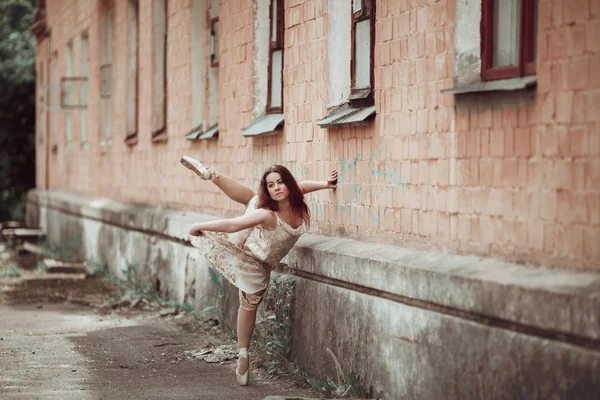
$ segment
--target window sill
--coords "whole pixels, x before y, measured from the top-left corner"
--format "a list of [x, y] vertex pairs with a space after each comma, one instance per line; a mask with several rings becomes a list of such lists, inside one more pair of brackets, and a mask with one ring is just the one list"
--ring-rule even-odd
[[133, 134], [126, 138], [125, 143], [129, 146], [133, 146], [137, 144], [138, 142], [137, 134]]
[[371, 120], [375, 117], [376, 113], [375, 105], [359, 107], [344, 103], [344, 104], [330, 111], [322, 120], [316, 123], [322, 128], [337, 128], [349, 126], [360, 126], [369, 124]]
[[280, 132], [284, 124], [284, 114], [263, 114], [255, 119], [242, 133], [242, 136], [250, 137], [259, 136], [268, 136], [276, 134]]
[[167, 133], [164, 131], [153, 135], [152, 140], [153, 143], [166, 142], [167, 142], [168, 138]]
[[440, 90], [442, 94], [463, 94], [483, 92], [504, 91], [514, 91], [532, 88], [537, 85], [537, 77], [535, 75], [516, 78], [478, 82], [465, 86]]
[[199, 140], [216, 139], [218, 136], [218, 124], [215, 124], [204, 133], [202, 125], [199, 126], [186, 135], [186, 139], [192, 141]]

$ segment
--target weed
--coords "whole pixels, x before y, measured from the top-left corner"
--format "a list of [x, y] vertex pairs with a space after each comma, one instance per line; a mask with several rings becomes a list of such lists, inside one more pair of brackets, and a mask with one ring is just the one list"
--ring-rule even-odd
[[15, 278], [19, 278], [23, 276], [24, 275], [23, 270], [22, 270], [17, 266], [13, 264], [10, 264], [6, 269], [5, 271], [0, 272], [1, 275], [6, 277]]
[[38, 261], [36, 270], [38, 274], [43, 274], [47, 272], [47, 270], [46, 266], [43, 261]]
[[195, 310], [193, 304], [189, 302], [184, 302], [179, 306], [179, 310], [183, 312], [186, 312], [191, 313]]
[[336, 366], [337, 374], [336, 381], [330, 378], [322, 379], [317, 378], [315, 373], [310, 369], [301, 365], [297, 359], [293, 360], [290, 358], [292, 339], [292, 331], [291, 327], [293, 295], [296, 281], [283, 275], [278, 279], [272, 277], [270, 285], [269, 294], [265, 300], [265, 307], [270, 315], [266, 319], [255, 332], [253, 343], [256, 352], [262, 360], [269, 373], [282, 375], [287, 374], [303, 379], [321, 394], [330, 397], [341, 398], [349, 396], [365, 398], [366, 392], [354, 373], [345, 376], [337, 359], [331, 349], [325, 349], [333, 359]]
[[69, 262], [78, 261], [77, 256], [80, 252], [82, 244], [81, 237], [74, 235], [70, 235], [69, 239], [67, 244], [60, 243], [55, 245], [50, 244], [44, 241], [39, 241], [37, 245], [44, 249], [45, 249], [47, 254], [51, 257], [58, 260]]
[[223, 276], [211, 268], [208, 269], [211, 282], [217, 291], [217, 295], [207, 294], [200, 298], [210, 297], [214, 298], [217, 303], [216, 305], [208, 306], [203, 309], [199, 312], [200, 315], [207, 314], [211, 314], [218, 318], [220, 326], [224, 326], [223, 306], [225, 305], [226, 297], [223, 285]]
[[162, 305], [169, 301], [165, 299], [158, 293], [154, 289], [150, 284], [145, 284], [141, 283], [138, 274], [138, 268], [136, 264], [127, 263], [127, 268], [123, 273], [125, 279], [115, 278], [116, 283], [120, 285], [125, 291], [124, 295], [129, 295], [133, 297], [137, 297], [151, 301], [155, 301]]
[[108, 274], [108, 272], [107, 263], [96, 260], [92, 257], [87, 260], [87, 262], [93, 274], [93, 275], [100, 278], [105, 278]]
[[[183, 312], [194, 312], [194, 305], [188, 302], [180, 303], [176, 301], [168, 299], [167, 296], [155, 291], [152, 285], [141, 283], [141, 279], [138, 274], [138, 266], [135, 264], [128, 263], [127, 268], [123, 273], [125, 279], [120, 279], [110, 275], [105, 275], [105, 279], [110, 279], [119, 285], [123, 290], [122, 296], [129, 296], [133, 298], [139, 298], [156, 303], [163, 307], [170, 307], [175, 308]], [[105, 264], [96, 263], [94, 268], [98, 268], [105, 272], [106, 272]], [[110, 299], [111, 303], [117, 299]]]

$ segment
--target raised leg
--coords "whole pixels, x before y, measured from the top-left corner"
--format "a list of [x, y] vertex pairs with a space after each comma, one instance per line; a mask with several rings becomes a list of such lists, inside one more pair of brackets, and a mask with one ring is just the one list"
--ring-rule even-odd
[[230, 177], [223, 175], [219, 175], [213, 179], [213, 183], [219, 187], [229, 198], [235, 201], [244, 205], [247, 205], [248, 203], [256, 194], [252, 189], [246, 186], [240, 182]]
[[180, 162], [186, 167], [194, 172], [201, 178], [204, 180], [211, 180], [216, 185], [232, 200], [247, 206], [248, 202], [257, 194], [253, 190], [240, 182], [230, 177], [216, 173], [213, 168], [207, 168], [198, 161], [188, 156], [183, 156]]

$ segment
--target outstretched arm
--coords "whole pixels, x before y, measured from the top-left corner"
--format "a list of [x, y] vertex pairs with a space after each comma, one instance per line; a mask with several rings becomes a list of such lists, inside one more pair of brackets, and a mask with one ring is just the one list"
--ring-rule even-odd
[[338, 174], [337, 170], [332, 170], [329, 178], [325, 181], [303, 181], [299, 182], [299, 185], [304, 195], [305, 194], [319, 190], [330, 189], [337, 189]]
[[188, 233], [193, 236], [201, 236], [204, 231], [209, 231], [229, 233], [237, 232], [247, 228], [253, 227], [264, 223], [268, 223], [270, 219], [275, 218], [272, 213], [264, 209], [259, 209], [238, 217], [193, 224]]

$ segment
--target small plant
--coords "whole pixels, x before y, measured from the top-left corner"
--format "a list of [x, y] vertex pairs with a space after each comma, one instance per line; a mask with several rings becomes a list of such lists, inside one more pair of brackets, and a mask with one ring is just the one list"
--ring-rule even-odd
[[70, 235], [69, 238], [68, 243], [66, 244], [61, 243], [54, 245], [44, 241], [38, 241], [38, 246], [45, 250], [49, 257], [62, 261], [70, 262], [77, 261], [80, 250], [82, 246], [82, 241], [80, 237], [75, 235]]
[[105, 278], [108, 274], [108, 270], [107, 265], [105, 262], [103, 262], [96, 260], [92, 257], [87, 260], [88, 265], [89, 265], [94, 276], [101, 278]]
[[36, 272], [39, 274], [43, 274], [47, 272], [47, 268], [43, 261], [38, 261], [37, 264], [36, 268]]
[[215, 299], [217, 303], [216, 305], [208, 306], [203, 309], [199, 312], [200, 315], [207, 314], [211, 314], [218, 318], [220, 326], [224, 324], [223, 312], [222, 312], [226, 299], [226, 297], [223, 285], [223, 276], [219, 274], [211, 268], [208, 269], [211, 282], [215, 287], [217, 291], [217, 295], [209, 294], [202, 296], [202, 298], [207, 297], [211, 297]]
[[2, 271], [1, 275], [12, 278], [19, 278], [23, 276], [24, 272], [17, 266], [13, 264], [12, 264], [7, 267], [5, 271]]
[[140, 283], [140, 279], [138, 277], [138, 268], [136, 264], [127, 263], [127, 268], [123, 273], [125, 279], [115, 279], [117, 283], [125, 290], [124, 294], [137, 297], [151, 301], [155, 301], [162, 305], [168, 302], [168, 301], [161, 297], [150, 284], [144, 284]]
[[184, 302], [178, 307], [180, 311], [185, 312], [191, 313], [195, 310], [193, 304], [189, 302]]
[[290, 356], [292, 344], [292, 311], [293, 295], [296, 281], [285, 276], [278, 278], [272, 278], [270, 283], [269, 294], [265, 302], [270, 314], [260, 328], [256, 330], [253, 344], [258, 354], [262, 354], [265, 366], [270, 374], [289, 374], [303, 379], [321, 394], [328, 397], [341, 398], [350, 396], [364, 398], [367, 394], [355, 374], [351, 373], [346, 377], [335, 355], [330, 349], [326, 349], [336, 365], [337, 375], [336, 381], [331, 378], [319, 379], [313, 371], [308, 368], [301, 366], [297, 359], [291, 361]]

